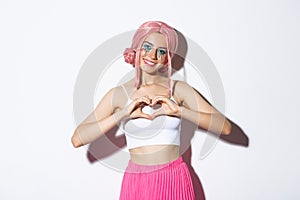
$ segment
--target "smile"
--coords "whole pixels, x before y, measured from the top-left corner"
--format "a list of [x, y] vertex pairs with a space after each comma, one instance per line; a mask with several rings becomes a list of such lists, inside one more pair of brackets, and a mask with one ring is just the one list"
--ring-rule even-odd
[[153, 66], [157, 63], [152, 62], [148, 60], [144, 59], [144, 63], [150, 66]]

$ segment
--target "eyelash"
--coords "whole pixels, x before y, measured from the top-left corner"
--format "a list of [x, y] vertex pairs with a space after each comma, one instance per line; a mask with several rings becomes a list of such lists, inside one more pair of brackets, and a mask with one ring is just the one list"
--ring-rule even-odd
[[152, 50], [152, 46], [146, 43], [147, 44], [143, 44], [143, 49], [147, 51], [148, 52], [150, 52]]
[[[152, 46], [150, 44], [145, 43], [145, 45], [144, 43], [142, 47], [145, 51], [150, 52], [152, 50]], [[161, 54], [161, 56], [166, 54], [166, 50], [162, 49], [159, 48], [157, 51], [160, 56]]]
[[162, 49], [158, 49], [159, 54], [161, 55], [165, 55], [166, 53], [166, 51]]

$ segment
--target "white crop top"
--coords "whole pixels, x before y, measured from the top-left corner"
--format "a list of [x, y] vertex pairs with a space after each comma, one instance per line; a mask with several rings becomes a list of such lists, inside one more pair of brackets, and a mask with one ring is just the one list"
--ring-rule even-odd
[[[128, 150], [136, 147], [152, 145], [166, 145], [171, 144], [176, 145], [180, 145], [180, 127], [181, 119], [175, 116], [161, 115], [151, 120], [144, 118], [129, 119], [121, 121], [121, 129], [125, 134]], [[155, 112], [158, 108], [152, 108], [149, 106], [144, 106], [142, 109], [143, 112], [147, 114], [151, 114]], [[128, 100], [127, 105], [131, 99], [125, 89], [123, 85], [121, 85], [123, 89], [127, 96]], [[176, 100], [174, 99], [172, 94], [171, 99], [177, 104]], [[173, 84], [173, 79], [172, 81], [171, 94], [174, 92], [172, 92]]]

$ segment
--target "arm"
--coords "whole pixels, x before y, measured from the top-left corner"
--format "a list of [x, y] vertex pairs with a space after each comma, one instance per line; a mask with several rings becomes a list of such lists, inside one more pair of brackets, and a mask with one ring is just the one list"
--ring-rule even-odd
[[198, 91], [186, 83], [179, 80], [177, 84], [178, 95], [184, 105], [181, 107], [180, 114], [181, 117], [192, 122], [202, 128], [206, 130], [227, 135], [231, 134], [231, 124], [227, 118], [213, 107], [200, 95]]
[[[149, 104], [150, 102], [149, 97], [140, 97], [135, 99], [128, 105], [124, 107], [119, 101], [124, 98], [119, 98], [121, 93], [117, 88], [113, 88], [106, 93], [99, 103], [96, 108], [75, 130], [71, 139], [73, 146], [77, 148], [84, 145], [89, 143], [95, 140], [110, 130], [115, 126], [119, 124], [123, 119], [132, 118], [144, 117], [145, 118], [151, 119], [151, 116], [142, 112], [140, 104]], [[120, 110], [116, 112], [117, 108]]]
[[115, 89], [110, 89], [104, 96], [99, 103], [93, 112], [82, 122], [78, 126], [75, 130], [72, 136], [71, 141], [75, 148], [82, 146], [91, 142], [95, 140], [107, 132], [119, 123], [126, 115], [124, 109], [114, 114], [114, 110], [117, 108], [112, 104], [112, 97], [113, 99]]

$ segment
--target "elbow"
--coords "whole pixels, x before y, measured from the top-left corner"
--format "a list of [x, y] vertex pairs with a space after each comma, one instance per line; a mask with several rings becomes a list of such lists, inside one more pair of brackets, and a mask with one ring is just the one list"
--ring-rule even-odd
[[224, 126], [223, 133], [225, 135], [230, 135], [232, 131], [232, 126], [230, 122], [226, 120], [226, 125]]
[[74, 148], [79, 148], [77, 147], [83, 146], [77, 141], [79, 140], [75, 139], [72, 137], [71, 141]]
[[75, 132], [72, 137], [71, 140], [71, 142], [74, 148], [77, 148], [82, 146], [83, 145], [76, 130], [75, 131]]

